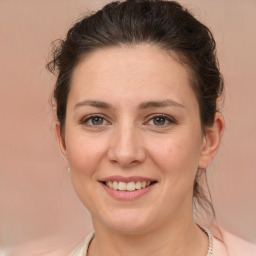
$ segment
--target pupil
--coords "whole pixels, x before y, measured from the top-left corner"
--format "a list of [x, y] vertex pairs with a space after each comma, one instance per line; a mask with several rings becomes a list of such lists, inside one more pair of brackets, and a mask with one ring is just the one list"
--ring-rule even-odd
[[98, 125], [102, 124], [103, 120], [101, 117], [94, 117], [92, 120], [92, 122], [94, 125]]
[[160, 117], [156, 117], [154, 120], [154, 124], [157, 125], [161, 125], [165, 124], [165, 118]]

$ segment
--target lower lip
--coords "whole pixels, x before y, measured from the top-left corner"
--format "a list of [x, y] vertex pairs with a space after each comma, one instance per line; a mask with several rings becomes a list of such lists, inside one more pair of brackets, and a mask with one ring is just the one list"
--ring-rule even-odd
[[101, 183], [106, 192], [112, 196], [113, 197], [117, 199], [126, 200], [131, 200], [139, 198], [148, 193], [152, 189], [155, 184], [153, 184], [147, 187], [140, 189], [132, 191], [127, 191], [115, 190], [110, 188], [104, 184]]

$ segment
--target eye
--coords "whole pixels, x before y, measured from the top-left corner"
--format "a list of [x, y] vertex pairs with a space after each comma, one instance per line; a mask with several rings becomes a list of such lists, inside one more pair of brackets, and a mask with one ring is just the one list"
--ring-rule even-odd
[[148, 123], [153, 126], [167, 126], [171, 124], [175, 123], [175, 119], [174, 121], [171, 117], [161, 114], [159, 115], [157, 115], [151, 118]]
[[108, 123], [105, 118], [99, 115], [92, 115], [90, 116], [85, 118], [80, 122], [83, 124], [89, 126], [99, 126], [106, 125]]

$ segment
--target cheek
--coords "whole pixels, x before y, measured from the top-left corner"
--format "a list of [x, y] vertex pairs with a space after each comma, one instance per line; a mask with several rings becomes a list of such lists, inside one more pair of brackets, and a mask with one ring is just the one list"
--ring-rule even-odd
[[[170, 183], [174, 186], [181, 186], [186, 183], [193, 184], [194, 179], [198, 167], [198, 163], [200, 154], [200, 144], [198, 139], [193, 138], [193, 136], [184, 136], [174, 136], [170, 138], [164, 138], [156, 144], [156, 141], [151, 141], [150, 150], [150, 157], [159, 168], [163, 176], [167, 177], [169, 183]], [[155, 145], [161, 145], [160, 147], [156, 147]]]
[[68, 161], [74, 175], [91, 176], [93, 175], [97, 168], [100, 163], [100, 159], [105, 155], [107, 143], [99, 137], [94, 136], [90, 137], [91, 136], [76, 135], [78, 136], [67, 136], [66, 140], [67, 154]]
[[[100, 165], [105, 154], [106, 148], [106, 141], [104, 145], [104, 140], [94, 137], [87, 136], [81, 135], [82, 136], [66, 136], [67, 157], [71, 168], [71, 178], [73, 185], [75, 191], [83, 204], [92, 212], [95, 210], [95, 199], [94, 199], [96, 191], [95, 190], [95, 185], [97, 182], [98, 174], [97, 170], [100, 170]], [[98, 205], [96, 208], [100, 208], [102, 206]]]

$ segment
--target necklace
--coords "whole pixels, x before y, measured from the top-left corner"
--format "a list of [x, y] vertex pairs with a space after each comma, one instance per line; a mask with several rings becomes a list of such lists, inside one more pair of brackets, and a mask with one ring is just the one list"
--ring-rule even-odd
[[206, 228], [202, 226], [199, 227], [208, 235], [209, 242], [208, 251], [206, 256], [211, 256], [213, 252], [213, 238], [211, 232]]
[[[89, 246], [93, 239], [95, 235], [95, 233], [94, 233], [89, 237], [88, 238], [89, 240], [85, 243], [86, 242], [81, 243], [79, 247], [70, 254], [70, 256], [85, 256], [87, 254], [89, 247]], [[205, 256], [212, 256], [213, 250], [213, 237], [210, 231], [206, 228], [202, 226], [198, 225], [208, 236], [209, 242], [207, 255]]]

